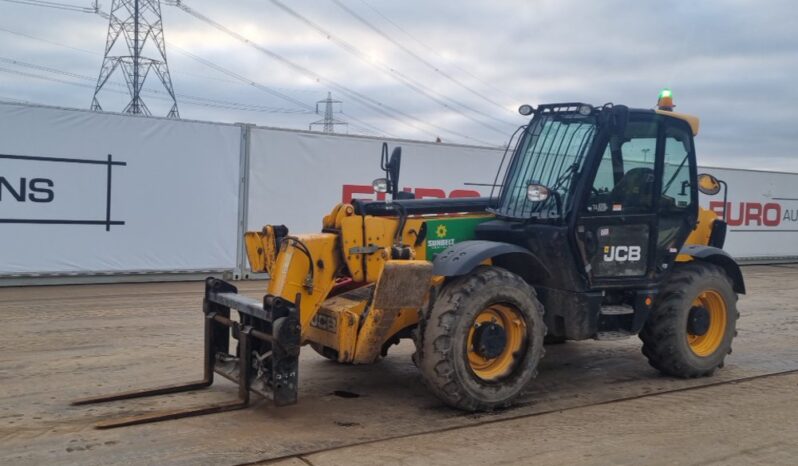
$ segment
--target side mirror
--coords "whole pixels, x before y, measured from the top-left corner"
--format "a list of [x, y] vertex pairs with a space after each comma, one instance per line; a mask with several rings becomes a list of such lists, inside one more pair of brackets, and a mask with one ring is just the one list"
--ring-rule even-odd
[[528, 116], [534, 113], [534, 107], [531, 107], [533, 106], [526, 104], [524, 104], [520, 106], [518, 110], [519, 114], [524, 116]]
[[374, 180], [372, 186], [375, 191], [381, 193], [387, 193], [396, 196], [399, 191], [399, 178], [401, 163], [401, 154], [402, 150], [400, 146], [395, 147], [389, 159], [388, 154], [388, 147], [387, 143], [383, 143], [382, 147], [381, 162], [381, 168], [385, 173], [385, 177]]
[[721, 182], [717, 178], [712, 175], [704, 173], [698, 175], [698, 190], [702, 193], [710, 196], [715, 195], [719, 193], [721, 188]]
[[399, 178], [401, 163], [401, 158], [402, 150], [401, 146], [396, 146], [393, 150], [389, 161], [387, 165], [388, 171], [388, 178], [390, 185], [390, 192], [395, 195], [400, 191], [399, 182]]

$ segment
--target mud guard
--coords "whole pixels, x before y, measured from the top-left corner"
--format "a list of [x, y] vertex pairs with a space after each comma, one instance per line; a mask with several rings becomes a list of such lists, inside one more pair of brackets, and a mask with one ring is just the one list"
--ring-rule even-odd
[[416, 260], [390, 260], [385, 263], [383, 271], [376, 286], [371, 306], [362, 321], [360, 330], [358, 334], [354, 357], [352, 362], [356, 364], [366, 364], [373, 363], [379, 356], [386, 339], [390, 336], [388, 332], [401, 309], [420, 309], [428, 292], [432, 275], [432, 266], [428, 261]]
[[746, 294], [744, 281], [740, 267], [734, 259], [725, 251], [715, 247], [703, 245], [686, 245], [681, 249], [680, 254], [688, 255], [694, 259], [705, 261], [719, 266], [724, 269], [728, 276], [732, 279], [734, 291], [740, 294]]
[[433, 262], [433, 275], [449, 277], [464, 275], [475, 269], [479, 265], [486, 260], [501, 256], [520, 255], [529, 262], [541, 267], [542, 265], [537, 257], [527, 249], [513, 244], [500, 242], [481, 240], [471, 240], [461, 242], [449, 247], [437, 256]]

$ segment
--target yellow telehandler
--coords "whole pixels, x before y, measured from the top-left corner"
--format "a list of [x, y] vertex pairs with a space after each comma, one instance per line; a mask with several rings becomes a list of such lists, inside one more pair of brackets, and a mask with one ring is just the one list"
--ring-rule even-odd
[[672, 96], [662, 92], [657, 110], [569, 103], [520, 107], [519, 112], [532, 118], [513, 135], [504, 157], [489, 198], [417, 199], [399, 189], [401, 148], [395, 148], [390, 158], [384, 144], [381, 165], [386, 177], [375, 180], [373, 189], [387, 194], [389, 200], [338, 204], [322, 219], [320, 232], [294, 235], [283, 225], [269, 225], [244, 237], [252, 271], [269, 273], [262, 301], [241, 296], [233, 285], [217, 278], [207, 278], [203, 308], [205, 323], [204, 378], [195, 382], [76, 401], [83, 404], [192, 390], [210, 386], [216, 373], [239, 385], [239, 400], [195, 409], [169, 411], [103, 422], [97, 427], [108, 428], [244, 408], [253, 392], [282, 406], [297, 402], [300, 347], [308, 345], [324, 357], [345, 364], [372, 364], [404, 337], [415, 341], [414, 361], [430, 390], [451, 407], [467, 410], [489, 410], [510, 405], [537, 372], [546, 340], [612, 339], [638, 334], [650, 364], [665, 374], [680, 377], [708, 376], [722, 366], [736, 332], [737, 294], [746, 292], [738, 264], [722, 249], [727, 225], [717, 214], [699, 207], [698, 193], [718, 194], [723, 183], [710, 175], [698, 175], [693, 139], [699, 128], [698, 118], [673, 112]]

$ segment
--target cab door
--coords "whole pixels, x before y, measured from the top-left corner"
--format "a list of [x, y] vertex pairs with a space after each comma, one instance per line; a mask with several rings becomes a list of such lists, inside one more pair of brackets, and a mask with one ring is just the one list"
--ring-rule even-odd
[[654, 274], [656, 278], [669, 271], [675, 259], [690, 233], [695, 228], [698, 210], [697, 168], [692, 129], [685, 121], [674, 118], [662, 118], [663, 155], [657, 209], [658, 215], [656, 251]]
[[593, 161], [583, 202], [578, 212], [576, 238], [591, 286], [609, 287], [614, 282], [625, 286], [650, 282], [655, 272], [656, 247], [658, 224], [655, 192], [659, 189], [659, 177], [663, 147], [661, 117], [653, 112], [637, 113], [631, 113], [623, 133], [608, 135], [603, 152], [598, 159]]

